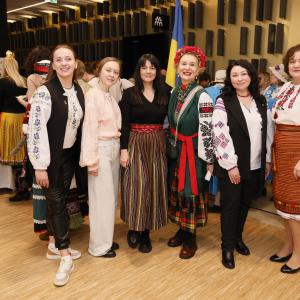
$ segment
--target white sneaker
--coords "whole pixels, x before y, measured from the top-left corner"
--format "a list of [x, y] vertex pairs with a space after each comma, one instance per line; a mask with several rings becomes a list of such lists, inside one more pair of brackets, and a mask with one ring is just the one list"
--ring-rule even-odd
[[[46, 254], [46, 258], [50, 260], [62, 259], [61, 258], [60, 251], [54, 246], [51, 245], [53, 244], [48, 244], [48, 249]], [[81, 253], [80, 251], [69, 248], [68, 250], [73, 260], [79, 259], [81, 257]], [[51, 254], [49, 253], [50, 251], [51, 253]]]
[[70, 273], [73, 271], [74, 267], [73, 263], [72, 258], [71, 256], [62, 256], [61, 259], [59, 267], [54, 279], [53, 283], [57, 286], [64, 286], [69, 281]]

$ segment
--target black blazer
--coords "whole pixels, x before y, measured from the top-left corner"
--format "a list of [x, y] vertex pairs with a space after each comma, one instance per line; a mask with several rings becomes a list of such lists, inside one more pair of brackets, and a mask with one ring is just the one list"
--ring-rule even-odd
[[[250, 179], [250, 153], [251, 149], [249, 133], [250, 128], [247, 127], [247, 124], [238, 99], [235, 94], [232, 98], [223, 100], [227, 114], [228, 124], [230, 133], [238, 160], [237, 164], [238, 164], [239, 171], [242, 179]], [[262, 129], [261, 152], [261, 178], [260, 182], [264, 183], [266, 156], [266, 148], [267, 126], [267, 108], [266, 101], [264, 96], [259, 96], [259, 98], [255, 100], [258, 110], [261, 115], [262, 119]], [[228, 177], [228, 171], [222, 168], [216, 160], [214, 167], [215, 171], [214, 172], [216, 176], [223, 178]]]
[[[49, 187], [56, 187], [59, 183], [59, 179], [57, 175], [61, 164], [61, 156], [65, 134], [66, 127], [68, 114], [67, 96], [63, 95], [65, 92], [57, 76], [48, 81], [44, 84], [50, 92], [52, 106], [51, 111], [50, 119], [48, 120], [47, 127], [50, 150], [50, 155], [51, 157], [50, 164], [47, 169], [49, 181]], [[79, 159], [81, 143], [81, 136], [83, 117], [81, 123], [78, 129], [77, 133], [76, 142], [72, 148], [74, 149], [73, 154], [74, 168], [79, 164]], [[74, 83], [75, 90], [77, 91], [77, 96], [82, 109], [84, 116], [84, 95], [82, 90], [78, 84]]]

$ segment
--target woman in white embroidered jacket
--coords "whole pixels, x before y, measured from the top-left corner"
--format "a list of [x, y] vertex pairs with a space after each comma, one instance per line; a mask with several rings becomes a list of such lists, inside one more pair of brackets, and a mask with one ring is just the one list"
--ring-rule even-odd
[[120, 146], [121, 114], [117, 101], [113, 98], [109, 92], [109, 88], [114, 84], [119, 77], [120, 69], [120, 62], [117, 58], [111, 57], [106, 57], [100, 61], [98, 67], [99, 79], [96, 85], [90, 89], [86, 95], [86, 112], [84, 121], [80, 161], [80, 165], [88, 167], [89, 218], [90, 226], [89, 253], [94, 256], [98, 256], [111, 258], [116, 256], [115, 250], [119, 248], [118, 244], [113, 242], [113, 238], [115, 217], [115, 211], [117, 204], [118, 195]]
[[28, 128], [28, 154], [35, 172], [36, 183], [42, 187], [46, 198], [47, 206], [47, 221], [49, 234], [54, 235], [55, 241], [55, 245], [58, 250], [56, 257], [61, 259], [60, 265], [54, 279], [54, 284], [58, 286], [64, 285], [68, 282], [70, 274], [73, 269], [73, 264], [72, 260], [80, 257], [81, 253], [75, 250], [71, 250], [69, 246], [70, 242], [69, 235], [69, 219], [65, 202], [74, 172], [75, 167], [79, 162], [79, 156], [81, 136], [81, 128], [84, 111], [84, 95], [79, 85], [74, 82], [74, 73], [77, 66], [75, 54], [74, 50], [68, 45], [58, 45], [53, 51], [51, 57], [51, 65], [53, 72], [46, 83], [38, 88], [31, 100], [31, 107]]
[[[219, 179], [221, 196], [221, 208], [222, 262], [226, 268], [234, 269], [235, 265], [233, 253], [235, 248], [241, 255], [249, 255], [250, 251], [243, 241], [243, 231], [249, 208], [252, 199], [259, 196], [264, 183], [265, 175], [265, 166], [268, 174], [270, 167], [270, 147], [267, 147], [268, 151], [268, 155], [266, 159], [267, 119], [267, 105], [264, 96], [260, 95], [259, 91], [257, 75], [253, 66], [247, 60], [238, 60], [229, 65], [226, 71], [225, 85], [216, 103], [213, 114], [213, 122], [214, 144], [216, 157], [215, 168], [215, 172]], [[266, 160], [268, 163], [266, 167]]]

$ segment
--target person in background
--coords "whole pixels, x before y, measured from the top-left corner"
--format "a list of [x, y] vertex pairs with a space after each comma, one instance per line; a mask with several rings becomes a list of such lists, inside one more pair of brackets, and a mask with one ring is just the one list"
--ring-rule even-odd
[[10, 166], [13, 171], [15, 183], [16, 195], [10, 198], [10, 202], [13, 202], [30, 199], [30, 194], [27, 185], [23, 185], [23, 181], [21, 177], [22, 171], [23, 160], [25, 156], [25, 148], [23, 144], [17, 153], [13, 153], [13, 151], [17, 146], [23, 135], [22, 130], [22, 125], [25, 109], [17, 100], [18, 96], [26, 94], [27, 90], [26, 80], [20, 75], [19, 71], [18, 62], [15, 60], [13, 52], [8, 50], [4, 59], [4, 77], [0, 79], [0, 112], [1, 116], [0, 123], [0, 164], [6, 166]]
[[258, 75], [259, 84], [260, 94], [262, 94], [262, 96], [265, 92], [270, 83], [270, 74], [267, 72], [260, 72]]
[[[215, 77], [214, 81], [211, 86], [205, 88], [205, 90], [209, 96], [210, 96], [213, 101], [214, 106], [215, 105], [217, 98], [220, 94], [222, 89], [224, 86], [224, 81], [226, 77], [226, 70], [219, 70], [215, 72]], [[214, 212], [219, 213], [220, 211], [220, 194], [218, 180], [217, 176], [212, 176], [209, 187], [209, 194], [213, 199], [214, 204], [212, 206], [208, 206], [208, 211], [210, 212]]]
[[128, 80], [124, 78], [118, 78], [115, 84], [112, 87], [111, 86], [109, 91], [110, 93], [117, 102], [119, 103], [125, 90], [135, 85]]
[[204, 179], [207, 172], [213, 173], [213, 151], [212, 142], [211, 121], [213, 109], [213, 103], [210, 97], [198, 83], [197, 78], [200, 72], [204, 70], [206, 58], [204, 54], [198, 47], [185, 46], [177, 51], [174, 61], [177, 73], [181, 80], [181, 84], [176, 87], [172, 92], [168, 108], [168, 114], [170, 137], [173, 145], [176, 145], [177, 151], [177, 157], [170, 161], [169, 166], [169, 171], [170, 175], [169, 180], [170, 191], [169, 198], [169, 219], [179, 227], [175, 235], [169, 239], [168, 246], [173, 247], [182, 246], [179, 256], [182, 259], [188, 259], [194, 256], [197, 249], [196, 234], [196, 228], [205, 226], [207, 219], [208, 183]]
[[120, 157], [121, 113], [117, 103], [110, 93], [109, 90], [119, 77], [120, 71], [120, 61], [114, 57], [106, 57], [99, 62], [98, 69], [99, 73], [97, 77], [98, 81], [97, 85], [90, 89], [86, 95], [86, 113], [83, 125], [80, 165], [88, 168], [89, 217], [90, 227], [90, 235], [88, 252], [92, 255], [101, 257], [112, 258], [116, 256], [115, 250], [119, 249], [119, 245], [113, 241], [115, 217], [118, 197]]
[[77, 59], [77, 65], [76, 74], [76, 78], [78, 83], [82, 89], [84, 93], [85, 95], [91, 87], [83, 78], [86, 72], [85, 65], [81, 60]]
[[85, 65], [85, 72], [82, 78], [84, 81], [88, 83], [90, 87], [93, 87], [98, 84], [98, 80], [97, 75], [98, 77], [97, 70], [97, 66], [98, 62], [96, 61], [92, 62], [86, 62]]
[[231, 269], [235, 268], [234, 248], [242, 255], [250, 255], [250, 251], [243, 240], [243, 231], [251, 201], [259, 195], [264, 184], [265, 176], [265, 170], [269, 171], [271, 158], [270, 147], [266, 147], [267, 133], [267, 107], [265, 98], [259, 92], [258, 81], [255, 69], [252, 64], [245, 60], [236, 60], [227, 67], [226, 74], [225, 85], [220, 96], [218, 97], [213, 114], [213, 128], [214, 144], [216, 160], [214, 169], [219, 181], [221, 196], [221, 232], [222, 264], [227, 268]]
[[280, 65], [276, 65], [273, 67], [269, 67], [270, 73], [270, 84], [265, 91], [263, 95], [264, 95], [267, 101], [268, 108], [270, 111], [275, 104], [276, 102], [276, 97], [278, 92], [284, 83], [288, 82], [289, 81], [289, 77], [286, 73], [284, 69], [284, 65], [282, 64], [278, 64]]
[[165, 133], [163, 129], [164, 120], [167, 114], [168, 96], [165, 86], [161, 78], [159, 61], [153, 54], [144, 54], [139, 59], [134, 73], [135, 85], [124, 92], [122, 99], [119, 103], [122, 115], [121, 155], [120, 162], [122, 167], [121, 174], [121, 218], [128, 225], [129, 229], [127, 236], [128, 245], [132, 248], [138, 247], [138, 250], [143, 253], [149, 253], [152, 249], [152, 244], [150, 238], [150, 231], [158, 229], [167, 224], [167, 183], [166, 179], [167, 171], [166, 151], [165, 142]]
[[31, 100], [31, 107], [28, 126], [28, 135], [27, 142], [29, 158], [35, 172], [36, 183], [42, 187], [46, 198], [47, 208], [47, 223], [49, 234], [54, 236], [55, 240], [55, 248], [50, 250], [52, 250], [51, 259], [60, 259], [60, 265], [54, 279], [53, 283], [57, 286], [64, 286], [69, 280], [70, 274], [74, 268], [73, 259], [77, 259], [81, 257], [81, 253], [70, 248], [69, 227], [69, 218], [66, 206], [66, 199], [74, 173], [75, 169], [79, 162], [79, 158], [81, 139], [81, 130], [84, 113], [84, 96], [80, 87], [75, 81], [75, 70], [77, 66], [75, 52], [70, 46], [62, 44], [55, 47], [51, 55], [51, 67], [47, 82], [38, 88]]
[[198, 79], [199, 85], [203, 87], [204, 88], [208, 87], [209, 86], [211, 82], [211, 78], [209, 74], [205, 71], [200, 74], [199, 73]]
[[283, 59], [284, 69], [291, 78], [291, 82], [285, 83], [277, 95], [276, 99], [276, 103], [272, 111], [272, 115], [276, 126], [276, 129], [273, 146], [273, 180], [274, 202], [278, 214], [284, 219], [285, 225], [285, 240], [284, 244], [278, 252], [269, 258], [273, 262], [285, 263], [281, 268], [281, 272], [288, 274], [293, 274], [300, 271], [300, 186], [299, 182], [300, 176], [300, 44], [289, 48]]

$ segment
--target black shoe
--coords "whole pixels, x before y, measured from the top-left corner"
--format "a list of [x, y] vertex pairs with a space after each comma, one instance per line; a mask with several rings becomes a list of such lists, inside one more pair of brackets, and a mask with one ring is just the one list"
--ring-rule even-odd
[[119, 248], [119, 244], [115, 242], [113, 242], [111, 248], [111, 250], [118, 250]]
[[228, 251], [222, 250], [222, 263], [224, 266], [225, 267], [229, 269], [234, 269], [235, 267], [235, 263], [234, 258], [233, 251]]
[[290, 274], [294, 274], [298, 272], [299, 270], [300, 272], [300, 267], [298, 268], [293, 269], [288, 266], [285, 264], [281, 267], [281, 270], [279, 270], [283, 273]]
[[17, 192], [15, 196], [9, 198], [9, 201], [12, 202], [16, 202], [25, 201], [30, 199], [30, 192], [28, 191], [24, 191], [26, 192]]
[[240, 242], [239, 240], [236, 244], [236, 248], [237, 252], [241, 254], [246, 256], [250, 255], [250, 251], [249, 249], [242, 240]]
[[176, 247], [182, 245], [184, 241], [184, 230], [180, 229], [176, 232], [175, 236], [171, 237], [168, 242], [167, 245], [170, 247]]
[[148, 253], [152, 251], [152, 246], [151, 241], [149, 237], [149, 230], [144, 230], [146, 231], [142, 231], [140, 237], [140, 244], [138, 250], [143, 253]]
[[279, 257], [279, 256], [275, 254], [273, 255], [269, 258], [270, 260], [270, 261], [274, 262], [283, 263], [288, 261], [292, 255], [292, 253], [284, 257]]
[[134, 248], [136, 248], [138, 246], [140, 239], [140, 232], [132, 230], [129, 230], [127, 236], [127, 240], [129, 247]]
[[110, 249], [106, 254], [99, 256], [101, 257], [108, 258], [112, 258], [116, 257], [116, 252], [114, 250]]
[[211, 206], [213, 207], [208, 207], [208, 212], [213, 213], [220, 213], [221, 211], [221, 207], [216, 205]]

